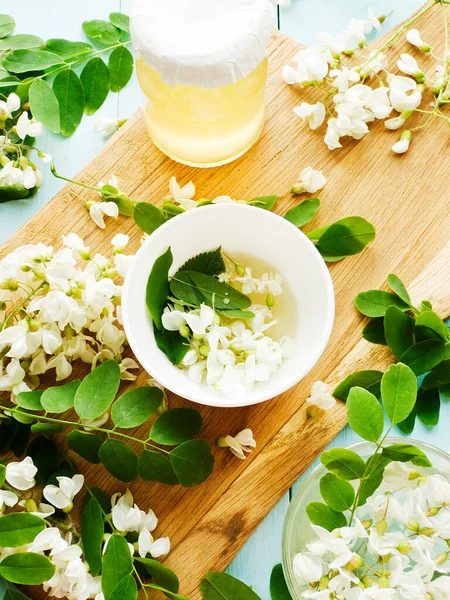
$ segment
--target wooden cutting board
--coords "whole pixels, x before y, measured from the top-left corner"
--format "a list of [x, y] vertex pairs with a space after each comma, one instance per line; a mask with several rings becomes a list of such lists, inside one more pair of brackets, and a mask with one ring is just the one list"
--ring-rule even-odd
[[[180, 592], [194, 600], [200, 599], [198, 583], [208, 569], [223, 570], [266, 514], [320, 452], [346, 424], [344, 405], [340, 403], [323, 418], [305, 421], [305, 400], [314, 381], [320, 379], [334, 385], [355, 369], [387, 367], [392, 358], [384, 347], [371, 346], [360, 339], [364, 320], [353, 307], [353, 298], [358, 292], [382, 286], [388, 273], [394, 272], [404, 280], [416, 301], [429, 298], [440, 315], [447, 316], [450, 296], [449, 237], [450, 226], [448, 192], [450, 188], [450, 165], [445, 159], [450, 146], [450, 131], [445, 121], [439, 119], [427, 130], [417, 134], [407, 155], [397, 156], [389, 151], [397, 136], [378, 122], [363, 141], [345, 140], [343, 150], [330, 152], [322, 142], [323, 135], [309, 131], [291, 111], [301, 101], [318, 101], [314, 93], [285, 85], [281, 77], [281, 69], [300, 47], [280, 33], [271, 40], [267, 122], [260, 142], [241, 159], [220, 168], [200, 170], [176, 164], [159, 152], [150, 142], [140, 111], [107, 143], [102, 151], [76, 178], [93, 184], [113, 173], [118, 176], [121, 189], [134, 198], [157, 203], [168, 193], [168, 179], [174, 174], [181, 183], [194, 180], [200, 198], [225, 194], [244, 199], [266, 194], [280, 194], [276, 211], [283, 213], [300, 201], [288, 192], [301, 169], [310, 165], [325, 172], [328, 182], [321, 194], [322, 209], [310, 225], [312, 229], [350, 215], [361, 215], [376, 224], [377, 238], [363, 253], [330, 266], [336, 293], [336, 320], [331, 340], [320, 362], [305, 379], [282, 396], [258, 406], [235, 409], [198, 407], [206, 422], [202, 435], [212, 443], [219, 437], [252, 427], [258, 446], [246, 461], [241, 462], [224, 449], [215, 449], [216, 465], [214, 474], [206, 484], [190, 490], [138, 481], [130, 486], [138, 505], [144, 509], [153, 508], [160, 519], [156, 534], [170, 536], [173, 549], [165, 563], [175, 569], [182, 583]], [[111, 238], [120, 231], [131, 235], [130, 251], [137, 250], [141, 233], [131, 220], [120, 216], [117, 222], [109, 221], [105, 232], [95, 227], [81, 203], [81, 198], [93, 198], [91, 192], [69, 185], [56, 195], [32, 220], [1, 247], [1, 258], [20, 245], [39, 241], [59, 247], [61, 235], [73, 231], [84, 237], [93, 251], [109, 254]], [[110, 477], [103, 469], [73, 457], [89, 483], [112, 493], [124, 489], [124, 485]], [[443, 29], [439, 6], [420, 21], [421, 33], [437, 53], [443, 50]], [[77, 365], [74, 376], [87, 374], [86, 365]], [[187, 405], [183, 399], [171, 397], [171, 406]], [[420, 64], [432, 66], [432, 59], [419, 55]], [[137, 383], [145, 384], [146, 374], [141, 372]]]

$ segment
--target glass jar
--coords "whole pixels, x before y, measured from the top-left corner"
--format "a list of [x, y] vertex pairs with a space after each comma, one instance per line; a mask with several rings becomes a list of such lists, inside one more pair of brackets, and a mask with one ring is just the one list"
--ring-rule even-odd
[[133, 0], [131, 23], [132, 38], [136, 49], [138, 78], [146, 99], [145, 110], [146, 125], [154, 142], [163, 152], [176, 161], [196, 167], [210, 167], [228, 163], [245, 153], [259, 138], [264, 125], [265, 103], [265, 88], [268, 66], [266, 46], [274, 27], [275, 7], [272, 0], [176, 0]]
[[[319, 484], [321, 477], [329, 471], [320, 463], [301, 484], [290, 505], [284, 522], [282, 544], [282, 558], [283, 570], [288, 588], [293, 600], [302, 600], [301, 593], [311, 588], [300, 585], [296, 580], [293, 569], [294, 556], [300, 552], [306, 551], [306, 544], [315, 537], [314, 532], [310, 526], [310, 521], [306, 513], [306, 506], [311, 502], [323, 502], [320, 492]], [[435, 473], [439, 471], [439, 467], [446, 467], [444, 471], [449, 472], [450, 462], [450, 455], [435, 447], [419, 441], [410, 439], [390, 437], [385, 440], [385, 445], [398, 443], [403, 445], [406, 441], [424, 451], [434, 466], [428, 469], [420, 468], [421, 472]], [[374, 451], [375, 445], [369, 442], [363, 441], [347, 447], [365, 459]]]

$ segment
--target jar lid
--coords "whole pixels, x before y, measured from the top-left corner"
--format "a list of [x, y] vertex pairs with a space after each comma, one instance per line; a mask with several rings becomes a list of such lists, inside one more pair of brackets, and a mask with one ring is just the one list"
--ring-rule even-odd
[[181, 84], [212, 88], [234, 83], [251, 73], [266, 56], [266, 47], [275, 26], [276, 14], [276, 3], [272, 0], [133, 0], [131, 14], [131, 33], [137, 56], [159, 72], [163, 81], [169, 85]]

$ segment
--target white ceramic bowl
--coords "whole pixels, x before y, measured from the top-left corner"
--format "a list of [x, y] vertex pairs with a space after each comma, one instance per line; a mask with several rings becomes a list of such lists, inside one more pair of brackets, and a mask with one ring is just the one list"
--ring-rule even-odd
[[[157, 381], [172, 392], [192, 401], [211, 406], [234, 407], [255, 404], [275, 397], [293, 386], [309, 372], [323, 353], [331, 333], [334, 317], [334, 294], [331, 279], [326, 264], [310, 240], [298, 229], [286, 220], [266, 210], [242, 204], [223, 204], [200, 207], [173, 218], [156, 230], [145, 242], [137, 253], [125, 281], [123, 293], [123, 318], [125, 331], [132, 350], [144, 369]], [[146, 307], [145, 294], [148, 277], [155, 261], [170, 245], [174, 261], [169, 275], [173, 274], [186, 260], [198, 254], [221, 246], [230, 255], [249, 255], [267, 263], [283, 277], [296, 301], [293, 313], [295, 326], [288, 336], [295, 341], [295, 351], [292, 357], [285, 359], [276, 373], [266, 382], [257, 383], [245, 397], [234, 398], [226, 397], [189, 379], [186, 373], [174, 366], [155, 343], [152, 320]]]

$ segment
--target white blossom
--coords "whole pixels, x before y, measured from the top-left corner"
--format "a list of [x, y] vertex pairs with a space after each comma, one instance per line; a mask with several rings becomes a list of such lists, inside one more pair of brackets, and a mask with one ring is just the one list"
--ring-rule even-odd
[[20, 462], [9, 462], [6, 466], [6, 472], [5, 477], [7, 482], [14, 488], [22, 491], [30, 489], [35, 486], [35, 476], [37, 472], [37, 467], [35, 466], [31, 457], [27, 457]]
[[392, 147], [392, 151], [397, 154], [402, 154], [406, 153], [409, 148], [411, 140], [411, 132], [409, 131], [404, 131], [401, 136], [400, 140], [393, 145]]
[[97, 116], [95, 123], [95, 131], [103, 133], [105, 137], [108, 137], [117, 131], [119, 127], [119, 120], [116, 118], [109, 118], [102, 116]]
[[184, 209], [187, 210], [197, 207], [197, 202], [193, 199], [195, 194], [195, 187], [192, 181], [188, 183], [181, 187], [178, 183], [175, 176], [172, 176], [170, 179], [169, 186], [171, 198]]
[[305, 400], [309, 405], [316, 406], [324, 410], [330, 410], [335, 405], [336, 401], [332, 394], [332, 390], [331, 386], [327, 384], [320, 381], [318, 381], [312, 384], [311, 391], [311, 395]]
[[150, 554], [153, 558], [158, 558], [169, 553], [170, 549], [170, 541], [168, 537], [155, 540], [148, 529], [144, 527], [139, 533], [138, 542], [138, 552], [140, 557], [143, 558]]
[[304, 121], [308, 122], [309, 126], [312, 130], [316, 130], [323, 123], [326, 114], [326, 110], [324, 106], [320, 101], [315, 104], [310, 104], [303, 101], [298, 107], [294, 108], [294, 113], [298, 116]]
[[0, 517], [6, 506], [7, 507], [11, 507], [15, 506], [18, 502], [18, 496], [13, 492], [5, 490], [0, 490]]
[[293, 566], [294, 574], [296, 579], [299, 584], [312, 583], [319, 581], [323, 574], [323, 568], [321, 562], [313, 553], [303, 552], [295, 555]]
[[24, 111], [20, 116], [17, 122], [16, 127], [16, 132], [19, 137], [23, 140], [26, 136], [32, 137], [36, 137], [42, 134], [43, 130], [42, 124], [34, 119], [33, 118], [29, 119], [28, 112]]
[[220, 440], [219, 441], [219, 445], [228, 446], [234, 455], [242, 460], [246, 460], [246, 453], [250, 453], [252, 449], [256, 447], [256, 442], [254, 439], [253, 434], [251, 429], [244, 429], [235, 436], [228, 435]]
[[430, 45], [423, 41], [420, 35], [420, 32], [416, 29], [410, 29], [407, 33], [406, 38], [408, 42], [419, 49], [424, 52], [429, 52], [431, 49]]
[[0, 99], [0, 117], [3, 119], [8, 119], [12, 117], [12, 113], [18, 110], [21, 105], [21, 101], [19, 96], [14, 93], [10, 93], [5, 101]]
[[107, 216], [117, 219], [119, 215], [119, 209], [117, 204], [111, 201], [105, 202], [88, 202], [89, 213], [92, 219], [97, 226], [103, 229], [106, 227], [104, 217]]
[[292, 191], [297, 194], [305, 192], [310, 193], [314, 193], [324, 187], [327, 181], [322, 171], [315, 170], [311, 167], [306, 167], [300, 172], [299, 177], [299, 182], [294, 184]]
[[360, 82], [360, 74], [354, 69], [350, 69], [344, 66], [340, 69], [334, 69], [330, 71], [330, 76], [335, 79], [334, 84], [337, 88], [339, 92], [346, 92], [349, 88], [350, 84]]
[[397, 112], [401, 113], [405, 111], [411, 111], [418, 107], [422, 100], [422, 95], [418, 87], [417, 82], [410, 78], [399, 76], [392, 76], [389, 81], [390, 94], [390, 100], [393, 107]]
[[424, 75], [422, 71], [418, 65], [414, 57], [406, 53], [402, 53], [400, 58], [397, 63], [399, 70], [408, 75], [412, 75], [417, 81], [424, 82]]
[[329, 67], [326, 54], [320, 52], [314, 48], [308, 48], [299, 52], [292, 58], [295, 67], [286, 66], [283, 70], [283, 77], [286, 83], [290, 84], [297, 83], [304, 85], [313, 85], [322, 81], [328, 73]]
[[66, 512], [70, 512], [73, 507], [73, 500], [76, 494], [82, 489], [84, 482], [84, 477], [80, 474], [76, 474], [71, 478], [63, 476], [57, 477], [58, 485], [49, 484], [44, 487], [43, 494], [44, 496], [53, 506]]

